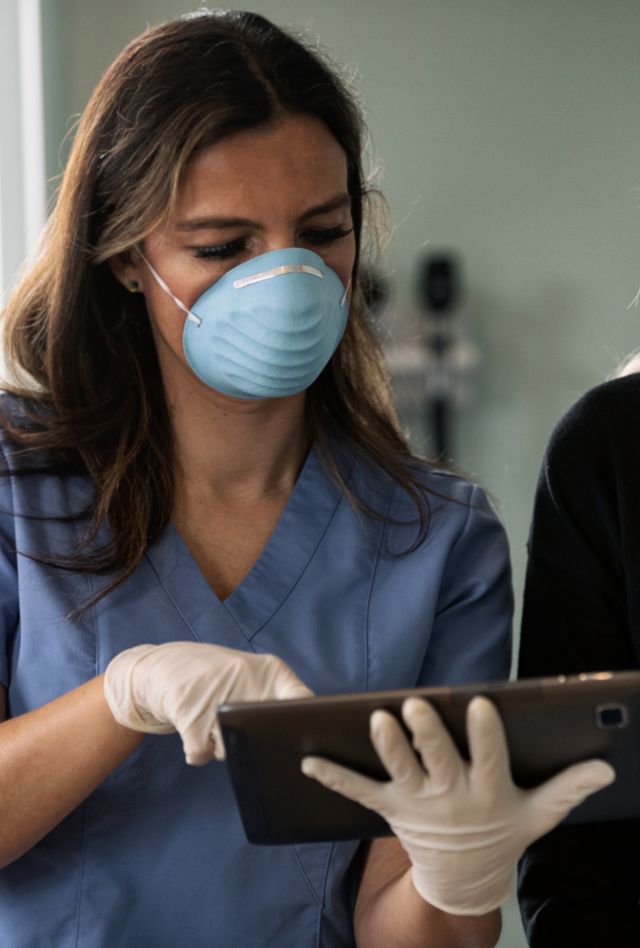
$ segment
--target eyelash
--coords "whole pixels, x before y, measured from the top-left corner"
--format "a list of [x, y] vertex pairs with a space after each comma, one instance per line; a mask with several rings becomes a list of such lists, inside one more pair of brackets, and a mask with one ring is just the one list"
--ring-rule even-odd
[[[245, 238], [232, 241], [214, 246], [203, 246], [193, 248], [195, 258], [223, 260], [228, 259], [242, 252], [246, 245]], [[326, 229], [315, 229], [307, 231], [305, 235], [306, 241], [317, 246], [323, 246], [346, 237], [353, 232], [353, 228], [346, 229], [341, 227]]]
[[204, 246], [192, 248], [194, 252], [195, 257], [201, 259], [216, 259], [223, 260], [234, 256], [244, 250], [245, 246], [245, 241], [240, 239], [214, 246]]

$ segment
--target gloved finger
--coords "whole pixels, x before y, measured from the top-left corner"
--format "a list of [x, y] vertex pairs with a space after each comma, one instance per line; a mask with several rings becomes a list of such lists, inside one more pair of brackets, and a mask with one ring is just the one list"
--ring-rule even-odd
[[222, 733], [216, 717], [216, 721], [210, 731], [209, 736], [210, 752], [212, 757], [217, 760], [225, 760], [226, 754]]
[[615, 781], [615, 770], [603, 760], [590, 760], [569, 767], [529, 792], [529, 803], [536, 815], [536, 821], [540, 836], [554, 827], [575, 807], [584, 801], [588, 796]]
[[485, 697], [476, 695], [470, 702], [467, 708], [466, 723], [468, 744], [472, 767], [472, 778], [480, 785], [495, 787], [512, 782], [509, 752], [503, 723], [495, 704]]
[[371, 741], [382, 763], [397, 787], [408, 793], [417, 792], [424, 784], [426, 775], [419, 763], [413, 750], [400, 724], [394, 716], [387, 711], [377, 710], [372, 713], [370, 720], [370, 735]]
[[275, 656], [264, 656], [264, 661], [270, 663], [267, 688], [260, 688], [262, 698], [293, 699], [312, 697], [313, 693], [286, 663]]
[[205, 727], [202, 722], [196, 722], [180, 730], [186, 762], [190, 765], [202, 766], [215, 759], [222, 760], [226, 756], [220, 730], [216, 721], [212, 726], [209, 721]]
[[464, 773], [464, 764], [450, 734], [432, 705], [423, 699], [409, 698], [404, 702], [402, 710], [403, 718], [413, 735], [413, 746], [419, 754], [433, 790], [439, 792], [453, 785]]
[[280, 699], [300, 699], [313, 697], [315, 693], [296, 677], [293, 680], [286, 679], [278, 682], [276, 698]]
[[354, 771], [320, 757], [307, 756], [302, 759], [301, 769], [304, 774], [315, 779], [324, 786], [340, 794], [371, 809], [377, 810], [382, 798], [386, 784], [374, 780]]
[[193, 766], [203, 766], [209, 763], [211, 763], [214, 758], [213, 754], [204, 750], [198, 750], [194, 749], [190, 750], [184, 749], [186, 764]]

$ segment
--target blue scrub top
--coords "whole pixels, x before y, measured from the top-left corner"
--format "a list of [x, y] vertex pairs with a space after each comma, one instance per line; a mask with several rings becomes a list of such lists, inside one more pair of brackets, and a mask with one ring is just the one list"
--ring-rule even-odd
[[[415, 527], [363, 522], [326, 475], [312, 449], [274, 532], [248, 575], [225, 601], [217, 599], [173, 525], [169, 525], [136, 571], [125, 583], [77, 619], [66, 618], [76, 606], [95, 594], [105, 580], [44, 567], [14, 552], [68, 551], [80, 540], [82, 525], [37, 519], [76, 512], [91, 498], [85, 477], [47, 475], [0, 479], [0, 681], [7, 686], [12, 717], [48, 702], [100, 673], [116, 653], [138, 644], [187, 640], [280, 655], [316, 693], [337, 693], [505, 678], [509, 671], [512, 598], [506, 536], [480, 489], [448, 473], [425, 473], [433, 516], [426, 541], [408, 556], [387, 555], [407, 548], [415, 538]], [[266, 847], [249, 845], [244, 836], [223, 762], [198, 768], [185, 765], [179, 736], [147, 736], [141, 745], [95, 792], [30, 851], [0, 872], [0, 948], [297, 948], [353, 946], [352, 911], [359, 842]], [[353, 487], [394, 520], [409, 521], [416, 512], [406, 495], [382, 471], [374, 474], [352, 461]]]

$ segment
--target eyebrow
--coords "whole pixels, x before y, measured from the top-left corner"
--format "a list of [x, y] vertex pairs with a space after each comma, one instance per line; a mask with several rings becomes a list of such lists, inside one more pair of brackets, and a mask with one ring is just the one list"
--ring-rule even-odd
[[[187, 219], [180, 221], [176, 224], [176, 230], [187, 232], [191, 232], [199, 230], [222, 229], [227, 229], [235, 227], [250, 227], [262, 230], [262, 225], [257, 222], [247, 218], [226, 216], [222, 217], [207, 216]], [[351, 197], [347, 192], [328, 201], [310, 208], [300, 216], [299, 222], [302, 223], [314, 217], [351, 206]]]

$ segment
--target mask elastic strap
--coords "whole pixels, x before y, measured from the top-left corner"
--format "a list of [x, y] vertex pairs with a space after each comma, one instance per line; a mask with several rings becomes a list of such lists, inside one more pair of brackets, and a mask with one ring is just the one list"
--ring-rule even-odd
[[341, 308], [344, 304], [346, 300], [351, 286], [351, 281], [352, 283], [351, 277], [350, 277], [346, 287], [343, 295], [340, 300], [340, 306]]
[[201, 325], [202, 321], [198, 316], [193, 313], [177, 298], [163, 279], [148, 260], [142, 251], [138, 249], [137, 251], [148, 267], [157, 282], [160, 286], [172, 299], [177, 306], [186, 314], [188, 319], [196, 323], [197, 327]]

